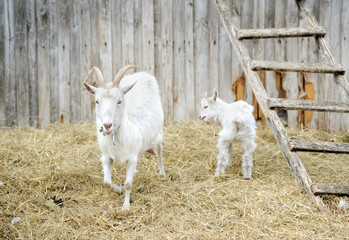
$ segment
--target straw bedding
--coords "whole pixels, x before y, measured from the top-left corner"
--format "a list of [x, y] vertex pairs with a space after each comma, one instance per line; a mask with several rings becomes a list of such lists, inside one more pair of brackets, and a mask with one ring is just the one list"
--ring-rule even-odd
[[[259, 126], [256, 139], [258, 146], [254, 155], [254, 174], [252, 180], [244, 180], [241, 175], [240, 159], [242, 152], [238, 145], [234, 146], [232, 160], [233, 166], [226, 169], [227, 174], [220, 176], [214, 176], [217, 152], [216, 148], [217, 134], [220, 128], [215, 125], [207, 125], [196, 122], [185, 122], [181, 123], [170, 123], [165, 126], [163, 143], [166, 177], [159, 176], [157, 172], [157, 159], [152, 155], [146, 154], [138, 164], [131, 195], [131, 211], [126, 213], [121, 211], [124, 196], [114, 192], [103, 184], [103, 180], [94, 124], [54, 124], [47, 130], [20, 127], [12, 130], [2, 130], [0, 138], [0, 239], [349, 239], [349, 211], [337, 208], [340, 199], [349, 202], [349, 197], [323, 196], [330, 209], [330, 214], [326, 215], [321, 214], [300, 187], [295, 184], [294, 179], [269, 129]], [[313, 153], [301, 153], [300, 156], [313, 182], [349, 184], [349, 155]], [[288, 130], [291, 136], [301, 139], [314, 139], [341, 142], [349, 142], [349, 132], [343, 132], [330, 134], [318, 131], [299, 130]], [[116, 162], [113, 172], [113, 181], [119, 184], [123, 182], [125, 177], [125, 166]]]

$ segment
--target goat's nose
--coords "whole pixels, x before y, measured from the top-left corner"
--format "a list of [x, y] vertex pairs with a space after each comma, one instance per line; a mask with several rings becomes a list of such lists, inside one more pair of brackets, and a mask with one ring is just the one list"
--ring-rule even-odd
[[104, 127], [108, 130], [112, 127], [112, 123], [106, 123], [105, 122]]

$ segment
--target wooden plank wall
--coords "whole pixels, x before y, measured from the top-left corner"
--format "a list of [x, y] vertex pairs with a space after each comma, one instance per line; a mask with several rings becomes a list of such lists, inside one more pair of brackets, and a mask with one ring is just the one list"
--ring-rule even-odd
[[[0, 126], [30, 125], [46, 128], [50, 123], [63, 122], [94, 121], [94, 107], [93, 98], [81, 85], [82, 80], [96, 85], [96, 75], [88, 77], [87, 72], [95, 65], [100, 67], [107, 81], [111, 81], [118, 69], [127, 64], [136, 64], [140, 70], [148, 71], [156, 76], [159, 82], [166, 122], [197, 119], [200, 99], [206, 90], [211, 94], [214, 88], [218, 89], [221, 98], [229, 102], [243, 99], [255, 106], [255, 117], [263, 122], [264, 118], [245, 79], [220, 18], [213, 0], [13, 0], [0, 1]], [[229, 5], [233, 14], [233, 20], [238, 28], [262, 28], [306, 26], [306, 22], [299, 12], [294, 0], [281, 1], [275, 0], [230, 0]], [[332, 101], [344, 101], [339, 95], [332, 76], [315, 74], [258, 72], [268, 93], [272, 97], [298, 98]], [[308, 0], [316, 18], [327, 30], [327, 39], [337, 62], [342, 64], [349, 71], [349, 45], [348, 40], [349, 18], [349, 0]], [[318, 54], [314, 40], [309, 38], [295, 39], [243, 40], [252, 59], [313, 62], [322, 61]], [[285, 119], [290, 127], [301, 125], [331, 131], [349, 129], [349, 114], [305, 112], [291, 111], [287, 112], [279, 111], [280, 116]]]

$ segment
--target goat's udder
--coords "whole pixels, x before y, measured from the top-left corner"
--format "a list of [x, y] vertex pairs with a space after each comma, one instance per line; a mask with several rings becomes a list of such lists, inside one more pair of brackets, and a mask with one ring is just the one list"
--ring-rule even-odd
[[149, 149], [145, 152], [152, 153], [150, 154], [156, 155], [156, 153], [154, 149], [155, 148], [150, 148], [152, 149]]

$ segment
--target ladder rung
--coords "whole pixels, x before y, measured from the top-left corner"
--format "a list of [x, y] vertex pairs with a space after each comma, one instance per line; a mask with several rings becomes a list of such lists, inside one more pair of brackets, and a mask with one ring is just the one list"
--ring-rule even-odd
[[272, 38], [277, 38], [298, 37], [311, 37], [313, 36], [322, 37], [326, 35], [326, 31], [324, 28], [320, 27], [315, 27], [313, 28], [281, 28], [259, 29], [240, 29], [236, 32], [238, 40], [247, 39]]
[[349, 197], [349, 185], [328, 184], [315, 183], [311, 185], [311, 189], [314, 194], [317, 195], [325, 194], [344, 195], [348, 195]]
[[349, 113], [349, 103], [326, 102], [315, 101], [305, 100], [295, 100], [283, 99], [272, 98], [268, 99], [268, 105], [270, 109], [276, 109], [297, 110], [311, 111], [328, 112], [332, 112]]
[[270, 61], [258, 60], [255, 60], [251, 61], [250, 66], [253, 71], [259, 71], [263, 70], [268, 71], [280, 71], [299, 72], [322, 73], [342, 74], [346, 73], [342, 65], [338, 64], [315, 63], [304, 63], [286, 62]]
[[305, 141], [294, 140], [290, 140], [289, 145], [291, 151], [300, 151], [317, 152], [338, 153], [349, 153], [349, 143], [345, 143], [325, 142]]

